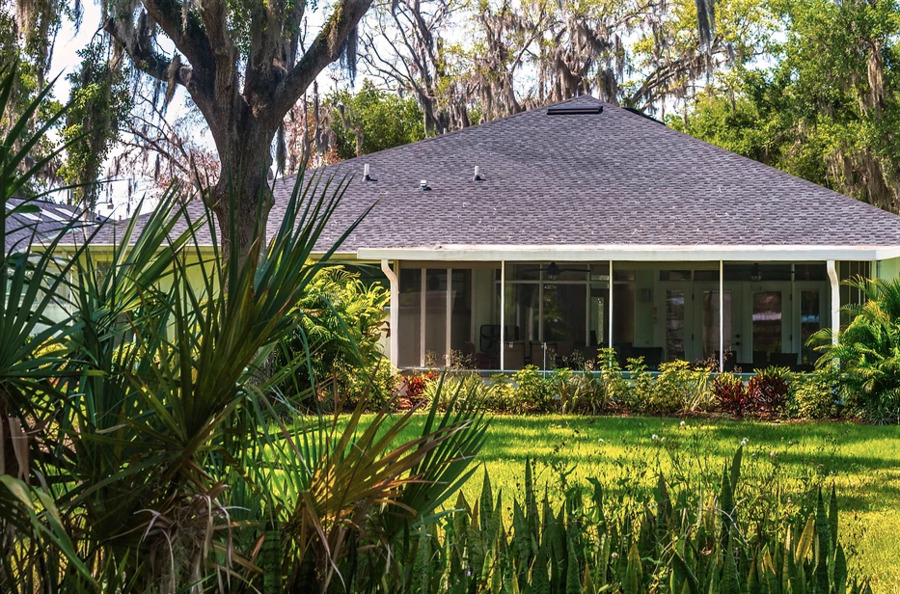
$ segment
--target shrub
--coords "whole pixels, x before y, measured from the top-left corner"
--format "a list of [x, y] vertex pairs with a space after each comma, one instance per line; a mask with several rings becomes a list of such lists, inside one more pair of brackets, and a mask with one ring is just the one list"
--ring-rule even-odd
[[354, 369], [371, 369], [373, 373], [382, 357], [379, 344], [384, 320], [384, 308], [389, 299], [389, 292], [378, 284], [366, 285], [357, 273], [351, 272], [340, 266], [331, 266], [318, 272], [312, 280], [297, 307], [300, 323], [287, 339], [283, 340], [274, 354], [272, 364], [277, 369], [292, 364], [294, 370], [293, 375], [278, 383], [279, 389], [289, 395], [306, 393], [310, 385], [325, 386], [327, 391], [347, 393], [350, 384], [359, 383], [358, 378], [354, 378]]
[[769, 367], [752, 378], [748, 383], [747, 390], [754, 412], [766, 416], [777, 416], [783, 412], [787, 401], [789, 372], [786, 368], [774, 367]]
[[379, 410], [389, 403], [397, 393], [401, 383], [398, 371], [385, 359], [381, 359], [372, 367], [368, 370], [360, 370], [345, 366], [339, 373], [346, 379], [343, 383], [345, 404], [354, 407], [363, 399], [370, 410]]
[[480, 376], [472, 373], [460, 372], [446, 372], [440, 374], [433, 372], [418, 375], [425, 378], [425, 387], [420, 399], [430, 402], [438, 398], [438, 406], [440, 410], [447, 410], [453, 407], [457, 401], [459, 394], [468, 394], [483, 407], [489, 410], [504, 412], [495, 407], [497, 403], [491, 401], [489, 394], [492, 390], [492, 386], [487, 386]]
[[837, 344], [831, 344], [831, 334], [829, 329], [824, 329], [810, 338], [810, 343], [819, 345], [816, 349], [824, 353], [817, 363], [820, 370], [829, 371], [835, 360], [839, 361], [839, 370], [836, 374], [840, 390], [844, 393], [848, 408], [860, 414], [869, 421], [877, 423], [895, 423], [900, 421], [900, 278], [891, 281], [857, 278], [847, 283], [863, 292], [867, 300], [862, 304], [853, 304], [844, 308], [851, 316], [851, 323], [839, 334]]
[[617, 359], [615, 350], [610, 348], [600, 349], [597, 360], [597, 369], [604, 392], [604, 399], [608, 405], [620, 403], [625, 403], [629, 400], [631, 393], [631, 387], [625, 377]]
[[590, 364], [585, 364], [581, 373], [575, 374], [569, 368], [556, 369], [549, 379], [559, 397], [559, 408], [561, 413], [581, 413], [596, 414], [606, 409], [609, 402], [609, 394], [606, 388], [603, 372], [595, 372]]
[[840, 406], [837, 402], [838, 398], [838, 390], [834, 378], [824, 372], [815, 374], [794, 374], [791, 380], [786, 409], [790, 417], [814, 419], [833, 418], [840, 416]]
[[430, 372], [421, 373], [417, 372], [407, 375], [403, 378], [403, 382], [405, 389], [405, 393], [408, 399], [414, 403], [424, 398], [430, 384], [434, 383], [438, 376], [436, 372]]
[[723, 411], [738, 417], [741, 417], [753, 411], [753, 403], [750, 397], [749, 391], [741, 379], [732, 373], [727, 372], [718, 375], [713, 382], [713, 393], [719, 405]]
[[512, 379], [515, 390], [515, 399], [521, 411], [548, 412], [555, 410], [557, 406], [553, 381], [545, 379], [544, 373], [534, 366], [529, 365], [515, 372]]
[[634, 411], [642, 411], [649, 410], [654, 397], [654, 391], [653, 378], [651, 374], [648, 370], [643, 357], [627, 359], [626, 369], [629, 375], [630, 385], [626, 393], [625, 404]]
[[687, 361], [675, 361], [661, 364], [660, 373], [656, 378], [652, 392], [653, 396], [650, 405], [651, 411], [669, 414], [677, 412], [684, 413], [711, 409], [714, 398], [710, 389], [710, 372], [706, 369], [693, 369]]

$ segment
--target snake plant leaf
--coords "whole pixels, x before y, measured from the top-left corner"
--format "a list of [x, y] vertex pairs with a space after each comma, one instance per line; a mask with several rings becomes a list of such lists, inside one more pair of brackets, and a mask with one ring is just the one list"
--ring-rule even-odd
[[732, 546], [732, 538], [730, 534], [726, 546], [723, 552], [724, 556], [722, 576], [722, 580], [719, 584], [719, 594], [740, 594], [741, 590], [738, 574], [738, 570]]
[[627, 558], [627, 566], [622, 585], [622, 590], [623, 594], [639, 594], [643, 576], [643, 569], [639, 550], [636, 541], [632, 541]]
[[482, 531], [487, 530], [489, 520], [493, 514], [493, 497], [489, 473], [485, 467], [480, 500], [481, 526]]
[[583, 590], [584, 594], [596, 594], [596, 588], [594, 582], [593, 575], [593, 571], [591, 566], [589, 557], [585, 559], [585, 564], [583, 584]]
[[530, 594], [551, 594], [551, 586], [550, 577], [548, 569], [548, 553], [549, 545], [547, 542], [540, 547], [532, 569]]
[[832, 542], [832, 550], [836, 549], [838, 542], [838, 505], [834, 483], [832, 487], [829, 504], [829, 524]]
[[815, 525], [816, 537], [814, 561], [815, 565], [815, 575], [818, 592], [829, 592], [829, 562], [832, 558], [832, 540], [830, 532], [830, 522], [825, 509], [821, 489], [819, 489], [817, 500], [817, 505], [815, 517]]
[[740, 476], [741, 467], [743, 452], [743, 445], [738, 447], [738, 448], [732, 460], [731, 466], [730, 477], [731, 488], [734, 495], [737, 491], [739, 478]]
[[690, 594], [700, 594], [700, 582], [677, 550], [673, 552], [672, 562], [673, 560], [673, 571], [671, 575], [671, 582], [673, 591], [681, 592], [686, 587]]
[[800, 537], [797, 543], [793, 560], [796, 565], [801, 565], [809, 554], [813, 544], [815, 533], [815, 516], [810, 513]]
[[578, 560], [572, 540], [568, 539], [568, 548], [565, 590], [565, 594], [583, 594], [582, 582], [580, 574]]
[[282, 549], [281, 542], [282, 534], [277, 524], [265, 532], [263, 545], [261, 553], [261, 568], [263, 572], [263, 594], [279, 594], [283, 591], [282, 572]]
[[838, 543], [836, 550], [834, 562], [833, 575], [832, 583], [835, 594], [845, 594], [848, 575], [847, 562], [845, 554], [842, 546]]

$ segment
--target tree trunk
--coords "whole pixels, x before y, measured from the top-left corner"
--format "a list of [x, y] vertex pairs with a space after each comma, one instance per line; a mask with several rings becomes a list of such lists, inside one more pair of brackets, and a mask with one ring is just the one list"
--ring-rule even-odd
[[234, 254], [240, 257], [257, 258], [266, 241], [265, 229], [269, 213], [274, 203], [272, 189], [267, 179], [272, 162], [271, 150], [277, 127], [254, 121], [241, 126], [235, 122], [229, 123], [221, 136], [217, 135], [217, 146], [221, 163], [221, 172], [218, 182], [211, 188], [207, 198], [208, 204], [216, 215], [223, 255], [226, 260]]

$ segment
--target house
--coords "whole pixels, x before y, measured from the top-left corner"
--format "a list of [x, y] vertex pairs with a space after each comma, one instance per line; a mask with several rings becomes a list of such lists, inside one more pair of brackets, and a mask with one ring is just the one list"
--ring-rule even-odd
[[[773, 364], [802, 368], [818, 358], [806, 340], [822, 327], [840, 328], [842, 306], [862, 297], [840, 282], [855, 276], [892, 278], [900, 274], [900, 217], [672, 130], [652, 118], [588, 97], [579, 98], [336, 164], [318, 173], [349, 181], [342, 201], [316, 248], [323, 254], [366, 209], [375, 206], [343, 244], [335, 259], [380, 266], [390, 287], [390, 338], [386, 349], [394, 366], [408, 368], [457, 363], [487, 370], [515, 370], [529, 364], [547, 368], [596, 357], [599, 348], [614, 347], [621, 359], [642, 356], [650, 368], [675, 359], [715, 361], [721, 370], [738, 366], [747, 371]], [[271, 237], [282, 222], [294, 180], [278, 181], [267, 229]], [[116, 225], [99, 236], [113, 242]]]
[[[341, 259], [379, 264], [390, 283], [390, 359], [401, 369], [448, 363], [459, 353], [470, 366], [510, 371], [528, 364], [547, 367], [596, 356], [598, 348], [614, 346], [622, 357], [643, 356], [651, 367], [673, 359], [715, 359], [722, 370], [736, 364], [747, 370], [773, 364], [802, 367], [818, 358], [805, 341], [821, 327], [840, 327], [840, 306], [861, 297], [840, 282], [856, 275], [892, 277], [900, 273], [900, 217], [672, 130], [658, 121], [590, 97], [579, 98], [329, 166], [325, 174], [353, 178], [320, 246], [323, 250], [373, 202], [378, 203], [341, 247]], [[290, 183], [279, 185], [269, 227], [277, 225]]]

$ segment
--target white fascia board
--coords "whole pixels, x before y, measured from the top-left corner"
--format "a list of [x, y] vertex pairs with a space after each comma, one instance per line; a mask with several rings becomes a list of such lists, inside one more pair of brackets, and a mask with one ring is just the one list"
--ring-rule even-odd
[[433, 247], [426, 247], [370, 249], [360, 248], [356, 256], [361, 260], [487, 261], [541, 261], [548, 260], [571, 261], [596, 261], [607, 260], [630, 261], [749, 261], [786, 262], [832, 260], [857, 261], [881, 260], [900, 256], [900, 246], [821, 246], [799, 245], [609, 245], [445, 245]]

